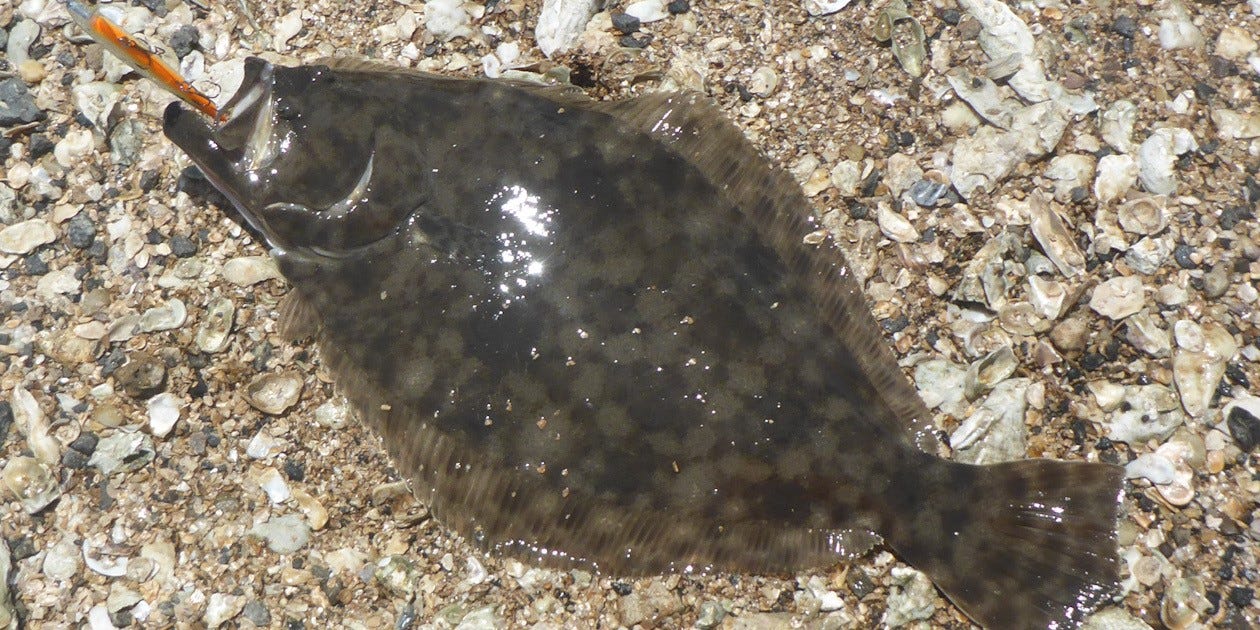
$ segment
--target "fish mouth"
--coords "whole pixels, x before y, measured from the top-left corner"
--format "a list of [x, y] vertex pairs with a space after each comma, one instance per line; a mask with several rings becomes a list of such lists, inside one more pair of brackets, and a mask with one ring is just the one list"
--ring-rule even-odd
[[257, 212], [249, 207], [247, 200], [257, 196], [256, 185], [257, 179], [249, 174], [273, 162], [280, 152], [274, 128], [274, 67], [267, 61], [251, 56], [244, 63], [244, 77], [239, 89], [223, 107], [227, 117], [221, 124], [214, 126], [197, 112], [176, 101], [168, 105], [163, 116], [163, 133], [195, 163], [217, 189], [227, 197], [251, 227], [269, 237], [271, 233]]

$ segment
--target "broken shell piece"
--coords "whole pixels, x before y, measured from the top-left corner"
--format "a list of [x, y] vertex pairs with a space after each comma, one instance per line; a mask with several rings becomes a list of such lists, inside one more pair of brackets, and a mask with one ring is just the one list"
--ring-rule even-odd
[[297, 403], [303, 387], [303, 380], [297, 372], [288, 372], [265, 374], [254, 379], [247, 387], [245, 393], [247, 401], [254, 407], [267, 414], [278, 415], [284, 412]]
[[877, 212], [877, 219], [881, 232], [886, 236], [894, 241], [906, 243], [915, 242], [920, 238], [920, 234], [908, 220], [900, 214], [893, 211], [887, 203], [880, 203]]
[[1130, 200], [1120, 205], [1117, 209], [1117, 216], [1119, 223], [1124, 230], [1133, 234], [1150, 235], [1160, 232], [1167, 226], [1167, 197], [1163, 195], [1152, 195]]
[[779, 78], [777, 74], [774, 70], [766, 66], [761, 66], [754, 71], [748, 85], [748, 90], [755, 95], [763, 97], [768, 96], [776, 90], [779, 84]]
[[893, 0], [877, 17], [871, 34], [880, 42], [891, 42], [892, 53], [905, 71], [913, 77], [922, 76], [924, 61], [926, 57], [925, 36], [922, 26], [908, 11], [904, 0]]
[[1031, 217], [1030, 227], [1035, 238], [1045, 254], [1065, 276], [1071, 277], [1083, 272], [1085, 265], [1085, 257], [1077, 246], [1070, 230], [1060, 215], [1051, 208], [1051, 204], [1041, 195], [1034, 194], [1030, 199], [1029, 209]]
[[1095, 172], [1096, 162], [1093, 156], [1086, 154], [1069, 154], [1053, 158], [1044, 173], [1045, 177], [1053, 182], [1055, 200], [1060, 203], [1066, 203], [1071, 200], [1073, 189], [1088, 187]]
[[183, 325], [187, 319], [187, 312], [184, 303], [177, 298], [173, 298], [162, 305], [146, 310], [140, 318], [137, 325], [139, 332], [155, 332], [176, 329]]
[[1126, 388], [1122, 385], [1117, 384], [1109, 381], [1089, 381], [1086, 386], [1093, 394], [1097, 403], [1102, 411], [1106, 412], [1110, 412], [1120, 407], [1123, 402]]
[[1171, 440], [1158, 448], [1155, 453], [1171, 462], [1173, 467], [1172, 478], [1164, 483], [1157, 483], [1155, 487], [1161, 496], [1171, 504], [1178, 507], [1187, 505], [1194, 498], [1194, 491], [1192, 485], [1194, 474], [1189, 462], [1192, 455], [1190, 446], [1179, 440]]
[[44, 414], [35, 398], [25, 389], [20, 386], [15, 386], [11, 398], [11, 407], [15, 424], [24, 436], [31, 451], [40, 462], [49, 465], [56, 465], [60, 459], [61, 446], [49, 431], [50, 427]]
[[1148, 237], [1142, 239], [1132, 246], [1125, 254], [1125, 261], [1137, 272], [1144, 275], [1153, 275], [1158, 271], [1173, 252], [1174, 246], [1170, 238], [1162, 237]]
[[1003, 99], [996, 84], [986, 77], [973, 75], [964, 68], [956, 67], [947, 72], [946, 78], [957, 95], [987, 122], [1002, 129], [1008, 129], [1012, 123], [1014, 103]]
[[155, 437], [164, 437], [170, 433], [180, 416], [180, 409], [183, 402], [177, 397], [169, 392], [156, 395], [147, 401], [147, 407], [150, 430]]
[[1098, 285], [1094, 290], [1089, 304], [1092, 309], [1101, 315], [1116, 320], [1122, 319], [1140, 311], [1145, 301], [1145, 294], [1144, 287], [1140, 279], [1132, 276], [1112, 278]]
[[1202, 351], [1187, 350], [1186, 346], [1195, 347], [1195, 343], [1188, 341], [1183, 345], [1184, 338], [1190, 327], [1179, 328], [1181, 321], [1174, 327], [1179, 347], [1173, 357], [1173, 379], [1179, 393], [1182, 405], [1190, 416], [1198, 418], [1206, 414], [1214, 394], [1224, 374], [1227, 362], [1232, 359], [1238, 348], [1229, 330], [1214, 322], [1202, 326], [1203, 344]]
[[52, 473], [48, 467], [32, 457], [18, 456], [9, 460], [0, 473], [0, 479], [29, 515], [38, 513], [60, 496], [61, 491]]
[[1120, 100], [1115, 102], [1102, 113], [1100, 126], [1102, 138], [1112, 147], [1123, 154], [1132, 153], [1134, 148], [1132, 137], [1137, 118], [1137, 108], [1135, 104], [1126, 100]]
[[[1218, 136], [1225, 140], [1260, 138], [1260, 112], [1243, 113], [1227, 109], [1213, 109], [1211, 113], [1212, 120], [1217, 129]], [[1260, 59], [1259, 55], [1252, 59]]]
[[968, 399], [974, 400], [980, 395], [992, 389], [999, 383], [1011, 376], [1017, 367], [1017, 362], [1010, 346], [1003, 346], [974, 362], [969, 366], [964, 384], [964, 393]]
[[1003, 329], [1016, 335], [1031, 336], [1048, 328], [1048, 326], [1038, 314], [1035, 308], [1027, 302], [1009, 303], [999, 311], [999, 322]]
[[123, 555], [116, 555], [104, 549], [93, 548], [85, 538], [82, 545], [82, 553], [85, 564], [96, 573], [109, 577], [120, 577], [125, 575], [129, 558]]
[[1131, 444], [1137, 444], [1152, 439], [1165, 440], [1185, 421], [1185, 416], [1174, 392], [1163, 385], [1151, 384], [1140, 386], [1126, 386], [1124, 398], [1129, 407], [1115, 413], [1106, 425], [1109, 439]]
[[299, 509], [306, 518], [312, 530], [318, 531], [324, 528], [328, 522], [329, 516], [327, 509], [320, 502], [307, 492], [299, 488], [293, 488], [291, 491], [293, 498]]
[[205, 319], [196, 333], [195, 342], [200, 350], [207, 353], [217, 353], [226, 348], [234, 321], [234, 303], [226, 297], [220, 296], [214, 298], [207, 307]]
[[1067, 291], [1063, 283], [1034, 275], [1029, 277], [1029, 286], [1028, 299], [1035, 310], [1047, 320], [1056, 320], [1062, 313], [1067, 295]]
[[1113, 154], [1101, 158], [1098, 163], [1093, 189], [1096, 198], [1103, 203], [1107, 203], [1122, 198], [1137, 180], [1138, 168], [1136, 161], [1128, 154]]
[[976, 191], [988, 191], [1008, 176], [1015, 167], [1024, 162], [1041, 158], [1057, 146], [1069, 122], [1070, 111], [1052, 100], [1015, 110], [1009, 130], [1004, 131], [991, 127], [982, 127], [971, 136], [960, 139], [955, 145], [951, 154], [951, 167], [950, 178], [959, 194], [968, 199]]
[[1177, 128], [1163, 128], [1155, 131], [1141, 146], [1138, 151], [1138, 178], [1145, 190], [1152, 193], [1166, 195], [1174, 193], [1178, 187], [1175, 172], [1176, 157], [1199, 147], [1188, 130]]
[[1138, 313], [1125, 320], [1126, 328], [1126, 338], [1134, 347], [1155, 357], [1159, 358], [1167, 356], [1171, 349], [1169, 332], [1159, 327], [1151, 316], [1146, 313]]

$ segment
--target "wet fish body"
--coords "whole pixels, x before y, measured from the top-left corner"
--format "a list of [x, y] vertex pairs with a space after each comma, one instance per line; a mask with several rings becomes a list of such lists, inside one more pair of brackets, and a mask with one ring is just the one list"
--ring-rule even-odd
[[364, 421], [374, 428], [418, 494], [447, 525], [489, 547], [548, 564], [575, 564], [615, 574], [710, 570], [783, 572], [828, 565], [863, 553], [882, 539], [904, 560], [924, 571], [968, 615], [990, 628], [1072, 627], [1117, 587], [1115, 526], [1120, 470], [1106, 465], [1035, 460], [980, 467], [953, 463], [930, 454], [929, 415], [887, 349], [837, 245], [802, 240], [818, 228], [796, 183], [766, 160], [701, 97], [661, 93], [619, 103], [600, 103], [568, 90], [495, 81], [455, 79], [351, 62], [284, 68], [251, 58], [240, 92], [224, 107], [230, 118], [215, 129], [176, 103], [167, 110], [164, 129], [233, 203], [238, 219], [265, 238], [293, 290], [292, 324], [316, 330], [322, 357]]

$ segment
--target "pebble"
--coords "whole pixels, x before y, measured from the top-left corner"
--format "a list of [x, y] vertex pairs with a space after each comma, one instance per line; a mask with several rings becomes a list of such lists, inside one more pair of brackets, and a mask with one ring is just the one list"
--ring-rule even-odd
[[35, 514], [41, 511], [60, 496], [61, 490], [50, 468], [33, 457], [17, 456], [10, 458], [0, 472], [0, 479], [28, 514]]
[[45, 118], [45, 114], [37, 105], [22, 79], [14, 77], [0, 81], [0, 127], [7, 127], [36, 122]]
[[131, 433], [124, 431], [116, 431], [110, 436], [100, 440], [88, 463], [99, 470], [104, 476], [110, 476], [116, 473], [126, 473], [140, 469], [152, 461], [156, 453], [152, 439], [144, 433]]
[[147, 407], [150, 431], [156, 437], [166, 437], [171, 431], [179, 419], [183, 400], [170, 393], [161, 393], [147, 400]]
[[1203, 288], [1205, 297], [1212, 299], [1220, 298], [1226, 293], [1231, 286], [1231, 263], [1224, 261], [1213, 266], [1203, 277]]
[[683, 606], [677, 594], [666, 588], [662, 581], [658, 579], [650, 582], [646, 588], [640, 588], [631, 593], [620, 598], [618, 602], [620, 609], [619, 619], [622, 624], [627, 627], [646, 622], [650, 623], [667, 617], [681, 610]]
[[403, 555], [390, 555], [380, 559], [376, 564], [373, 574], [374, 579], [387, 591], [401, 598], [410, 598], [415, 592], [421, 574], [412, 560]]
[[242, 615], [256, 626], [261, 628], [270, 626], [271, 622], [271, 617], [266, 605], [257, 600], [251, 600], [243, 606]]
[[882, 620], [887, 628], [898, 628], [914, 622], [931, 618], [936, 609], [936, 591], [930, 580], [922, 573], [916, 570], [899, 566], [891, 568], [891, 585], [886, 604], [887, 608]]
[[247, 385], [245, 392], [246, 400], [257, 409], [267, 414], [278, 415], [283, 413], [298, 402], [303, 386], [303, 379], [299, 373], [291, 371], [264, 374], [257, 377]]
[[218, 628], [241, 613], [245, 606], [245, 597], [222, 593], [213, 593], [208, 598], [205, 612], [201, 619], [210, 630]]
[[1107, 381], [1092, 381], [1087, 383], [1087, 387], [1094, 396], [1097, 403], [1102, 411], [1106, 412], [1110, 412], [1120, 407], [1121, 403], [1124, 401], [1125, 387], [1121, 385]]
[[297, 552], [309, 542], [311, 532], [311, 528], [300, 516], [291, 514], [272, 518], [267, 521], [256, 525], [250, 530], [250, 535], [264, 540], [270, 550], [278, 554], [289, 554]]
[[1234, 25], [1230, 25], [1222, 28], [1215, 44], [1215, 54], [1228, 59], [1239, 60], [1246, 59], [1249, 55], [1257, 50], [1257, 43], [1247, 29]]
[[223, 274], [225, 279], [238, 286], [247, 287], [268, 280], [281, 278], [278, 268], [271, 256], [247, 256], [230, 259], [223, 265]]
[[114, 376], [116, 382], [128, 396], [139, 399], [146, 399], [153, 396], [162, 391], [164, 387], [166, 378], [166, 367], [162, 361], [146, 353], [135, 353], [129, 358], [128, 362], [116, 370]]
[[206, 353], [212, 354], [220, 352], [227, 347], [234, 322], [235, 306], [232, 300], [223, 296], [217, 296], [212, 299], [207, 307], [205, 316], [196, 333], [194, 340], [199, 350]]
[[187, 320], [187, 311], [183, 302], [177, 298], [172, 298], [160, 306], [147, 309], [141, 316], [137, 324], [138, 332], [156, 332], [176, 329], [184, 325]]
[[1240, 450], [1245, 453], [1253, 451], [1260, 443], [1260, 400], [1249, 395], [1230, 402], [1222, 412], [1229, 432]]
[[859, 162], [851, 160], [840, 160], [831, 170], [829, 174], [830, 183], [836, 187], [841, 196], [850, 197], [856, 195], [861, 179], [862, 166]]
[[93, 137], [91, 131], [84, 129], [76, 129], [67, 132], [64, 138], [57, 142], [53, 150], [54, 157], [58, 164], [65, 168], [70, 168], [79, 163], [93, 148]]
[[705, 630], [717, 627], [727, 617], [727, 611], [720, 603], [713, 601], [706, 601], [700, 604], [698, 616], [694, 627]]
[[1094, 195], [1100, 202], [1107, 203], [1124, 197], [1127, 192], [1137, 180], [1138, 172], [1137, 162], [1129, 154], [1112, 154], [1100, 159], [1097, 166], [1097, 172], [1093, 187]]
[[0, 231], [0, 252], [19, 255], [26, 255], [39, 247], [53, 242], [56, 238], [56, 233], [51, 224], [43, 219], [30, 219], [6, 227]]
[[1217, 129], [1218, 136], [1224, 140], [1247, 139], [1260, 137], [1260, 112], [1244, 113], [1228, 109], [1218, 108], [1212, 110], [1211, 115], [1212, 120]]
[[1121, 320], [1140, 311], [1145, 303], [1145, 292], [1143, 284], [1139, 278], [1132, 276], [1123, 276], [1110, 279], [1098, 285], [1094, 290], [1088, 305], [1096, 312], [1113, 320]]
[[350, 407], [347, 401], [338, 395], [326, 401], [316, 408], [314, 415], [317, 423], [329, 429], [340, 429], [345, 427], [351, 419]]

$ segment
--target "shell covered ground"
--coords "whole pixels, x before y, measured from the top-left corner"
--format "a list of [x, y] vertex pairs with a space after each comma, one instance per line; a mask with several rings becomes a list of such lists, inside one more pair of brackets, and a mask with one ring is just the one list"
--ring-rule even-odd
[[[1260, 402], [1249, 393], [1257, 379], [1260, 167], [1260, 2], [954, 2], [694, 1], [591, 2], [361, 0], [296, 2], [142, 0], [107, 12], [221, 102], [234, 90], [249, 54], [288, 64], [349, 55], [454, 75], [565, 79], [604, 100], [664, 89], [702, 90], [771, 158], [798, 178], [826, 227], [844, 242], [888, 341], [936, 415], [945, 453], [979, 463], [1029, 456], [1118, 463], [1128, 470], [1119, 526], [1123, 592], [1088, 623], [1090, 628], [1250, 628], [1260, 617], [1254, 586], [1260, 579]], [[789, 576], [673, 575], [632, 580], [534, 567], [478, 551], [435, 520], [411, 497], [375, 438], [349, 418], [312, 345], [287, 343], [277, 333], [278, 304], [286, 289], [261, 246], [225, 217], [207, 184], [160, 132], [162, 108], [173, 98], [133, 75], [70, 24], [63, 5], [49, 0], [0, 5], [0, 391], [0, 628], [121, 627], [713, 627], [752, 628], [971, 627], [922, 575], [880, 549], [851, 564]]]

